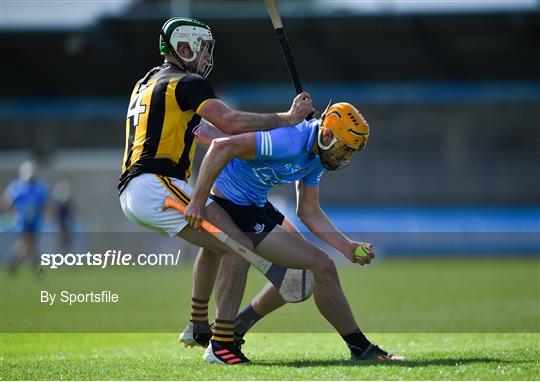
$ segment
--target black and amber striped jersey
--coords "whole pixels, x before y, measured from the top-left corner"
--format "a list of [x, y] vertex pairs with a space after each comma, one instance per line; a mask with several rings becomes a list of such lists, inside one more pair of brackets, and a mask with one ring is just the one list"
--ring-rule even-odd
[[188, 181], [190, 174], [196, 146], [194, 130], [200, 123], [201, 118], [197, 113], [206, 101], [215, 97], [212, 87], [206, 79], [198, 75], [189, 73], [170, 63], [154, 68], [136, 84], [131, 95], [125, 124], [126, 134], [126, 140], [122, 170], [118, 186], [120, 193], [132, 178], [142, 173], [153, 173]]

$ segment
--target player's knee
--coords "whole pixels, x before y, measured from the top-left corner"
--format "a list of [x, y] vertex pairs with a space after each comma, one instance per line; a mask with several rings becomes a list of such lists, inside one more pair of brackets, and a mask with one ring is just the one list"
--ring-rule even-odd
[[215, 261], [221, 261], [222, 257], [227, 254], [226, 253], [218, 250], [211, 250], [204, 248], [203, 249], [201, 253], [202, 255], [212, 259]]
[[240, 256], [234, 253], [225, 253], [221, 261], [221, 265], [219, 266], [226, 268], [231, 271], [231, 270], [242, 271], [247, 271], [249, 267], [249, 263], [244, 259]]
[[316, 277], [321, 281], [334, 278], [337, 271], [334, 262], [329, 257], [325, 255], [320, 257], [317, 261], [313, 270]]
[[323, 266], [326, 274], [330, 275], [333, 277], [337, 272], [337, 270], [335, 264], [333, 260], [327, 257], [324, 261]]

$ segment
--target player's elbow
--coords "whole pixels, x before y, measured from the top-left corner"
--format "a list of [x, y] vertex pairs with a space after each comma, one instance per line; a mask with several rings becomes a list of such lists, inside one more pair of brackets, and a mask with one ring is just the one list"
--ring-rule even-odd
[[311, 216], [311, 215], [306, 209], [302, 208], [297, 208], [296, 213], [296, 214], [300, 221], [304, 223], [307, 221], [309, 221], [309, 219]]
[[296, 214], [300, 221], [305, 224], [307, 225], [311, 222], [318, 219], [317, 213], [320, 211], [320, 207], [318, 205], [316, 206], [303, 206], [301, 205], [297, 207]]

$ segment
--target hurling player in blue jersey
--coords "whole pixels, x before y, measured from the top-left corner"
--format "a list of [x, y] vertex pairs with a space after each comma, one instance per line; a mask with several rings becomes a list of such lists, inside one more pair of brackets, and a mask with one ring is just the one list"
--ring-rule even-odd
[[39, 232], [48, 197], [47, 184], [36, 176], [36, 171], [35, 164], [30, 161], [24, 161], [19, 168], [19, 177], [11, 182], [6, 189], [3, 196], [3, 209], [9, 209], [13, 213], [14, 229], [21, 234], [12, 248], [10, 258], [8, 262], [8, 269], [12, 272], [16, 271], [20, 264], [26, 260], [37, 270], [39, 270], [39, 260], [36, 245], [38, 232]]
[[[358, 327], [341, 287], [334, 262], [321, 250], [308, 242], [301, 235], [267, 199], [270, 189], [278, 185], [297, 182], [297, 213], [302, 222], [314, 233], [339, 251], [352, 262], [362, 265], [369, 263], [374, 256], [372, 250], [366, 257], [358, 259], [354, 255], [355, 251], [362, 243], [352, 241], [334, 227], [319, 205], [318, 185], [324, 170], [337, 170], [348, 165], [354, 154], [365, 146], [369, 133], [369, 126], [355, 107], [347, 103], [338, 103], [328, 107], [321, 118], [303, 122], [297, 125], [279, 128], [269, 132], [255, 132], [214, 139], [203, 160], [193, 195], [185, 213], [186, 218], [192, 227], [198, 228], [205, 217], [205, 202], [211, 191], [214, 201], [224, 208], [238, 226], [252, 241], [257, 254], [277, 264], [291, 268], [312, 270], [315, 277], [314, 298], [318, 309], [340, 334], [350, 349], [352, 360], [402, 360], [403, 358], [384, 351], [369, 341]], [[273, 286], [269, 283], [240, 315], [235, 330], [240, 337], [261, 317], [285, 303]], [[224, 362], [215, 355], [214, 344], [221, 334], [235, 326], [232, 322], [229, 327], [216, 329], [205, 354], [205, 360], [211, 362]], [[234, 273], [234, 278], [239, 285], [245, 285], [248, 264], [240, 259], [236, 268], [227, 270]], [[207, 292], [209, 298], [212, 278], [205, 280], [194, 278], [194, 293], [201, 297], [201, 289]], [[213, 269], [211, 257], [199, 255], [196, 269]], [[179, 339], [189, 345], [190, 333], [197, 330], [189, 325]]]

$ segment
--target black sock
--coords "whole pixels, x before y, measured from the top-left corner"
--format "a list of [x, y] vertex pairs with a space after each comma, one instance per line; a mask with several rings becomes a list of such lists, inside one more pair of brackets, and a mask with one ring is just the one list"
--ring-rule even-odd
[[342, 337], [352, 351], [356, 353], [361, 353], [366, 350], [371, 343], [365, 336], [359, 328], [347, 335], [342, 335]]
[[238, 315], [236, 319], [235, 326], [235, 335], [242, 337], [249, 331], [251, 327], [263, 317], [254, 310], [251, 304], [248, 304]]

